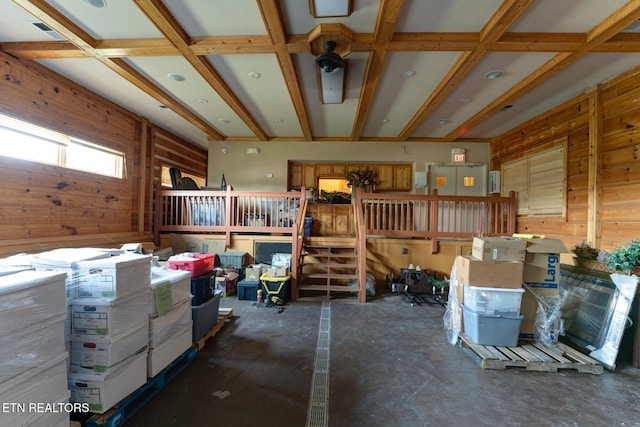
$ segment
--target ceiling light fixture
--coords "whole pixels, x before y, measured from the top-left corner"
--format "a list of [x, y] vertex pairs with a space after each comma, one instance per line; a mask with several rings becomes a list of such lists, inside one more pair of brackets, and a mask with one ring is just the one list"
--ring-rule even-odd
[[311, 0], [309, 3], [311, 15], [316, 18], [330, 17], [349, 16], [353, 10], [353, 0]]
[[488, 79], [492, 80], [500, 77], [504, 75], [504, 72], [501, 70], [494, 70], [489, 72], [484, 76]]
[[468, 103], [472, 101], [472, 98], [468, 97], [464, 97], [460, 99], [460, 102], [463, 103]]
[[381, 122], [384, 123], [389, 123], [390, 121], [390, 119], [386, 118], [381, 119]]
[[437, 122], [441, 125], [444, 125], [450, 122], [448, 119], [441, 119]]
[[231, 120], [225, 118], [222, 118], [218, 119], [219, 122], [225, 124], [227, 124], [231, 122]]
[[201, 104], [208, 104], [208, 100], [206, 99], [200, 98], [202, 99], [198, 99], [198, 102]]
[[186, 80], [186, 77], [180, 74], [174, 73], [169, 73], [167, 76], [168, 78], [177, 82], [182, 82]]
[[402, 75], [406, 78], [415, 76], [416, 74], [417, 73], [413, 70], [405, 70]]
[[281, 118], [277, 118], [273, 120], [275, 121], [273, 122], [278, 123], [282, 123], [285, 121]]
[[261, 78], [261, 74], [257, 72], [250, 72], [249, 75], [251, 78], [257, 79]]
[[107, 6], [106, 1], [107, 0], [82, 0], [82, 2], [92, 7], [97, 8], [104, 8]]

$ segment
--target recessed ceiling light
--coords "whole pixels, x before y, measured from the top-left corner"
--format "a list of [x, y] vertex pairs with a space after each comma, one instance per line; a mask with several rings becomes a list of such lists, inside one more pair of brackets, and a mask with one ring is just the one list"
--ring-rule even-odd
[[106, 5], [106, 0], [82, 0], [82, 2], [86, 4], [95, 8], [104, 8], [108, 5]]
[[416, 72], [412, 70], [407, 70], [402, 73], [403, 77], [412, 77], [416, 75]]
[[443, 125], [449, 123], [449, 120], [447, 119], [441, 119], [437, 122], [441, 125]]
[[170, 73], [166, 76], [169, 78], [177, 82], [182, 82], [186, 80], [186, 77], [180, 74], [174, 73]]
[[499, 110], [501, 111], [507, 111], [512, 108], [513, 108], [513, 105], [506, 105]]
[[488, 72], [485, 76], [486, 78], [492, 80], [500, 77], [505, 73], [501, 70], [495, 70]]
[[273, 120], [275, 121], [274, 122], [278, 123], [282, 123], [285, 121], [281, 118], [277, 118]]
[[261, 74], [257, 72], [250, 72], [249, 75], [251, 78], [258, 79], [261, 77]]
[[381, 119], [381, 122], [384, 123], [389, 123], [390, 121], [390, 119], [386, 118]]
[[202, 104], [207, 104], [208, 102], [208, 100], [206, 99], [200, 98], [202, 99], [198, 99], [198, 102]]
[[159, 108], [167, 111], [170, 111], [170, 108], [168, 106], [161, 104], [160, 103]]
[[472, 101], [472, 98], [468, 97], [464, 97], [460, 99], [460, 102], [463, 103], [468, 103]]
[[231, 122], [231, 120], [225, 118], [221, 118], [217, 120], [221, 123], [227, 124]]

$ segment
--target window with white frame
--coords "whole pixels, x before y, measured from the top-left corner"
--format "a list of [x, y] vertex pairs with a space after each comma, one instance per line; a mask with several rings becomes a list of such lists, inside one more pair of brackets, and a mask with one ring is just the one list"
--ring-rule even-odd
[[516, 211], [517, 215], [540, 216], [566, 216], [566, 138], [565, 142], [545, 151], [539, 152], [521, 159], [506, 163], [502, 167], [502, 196], [507, 195], [511, 191], [516, 191], [517, 206]]
[[121, 179], [125, 178], [125, 154], [91, 142], [83, 140], [8, 116], [0, 114], [0, 155], [15, 158], [73, 169]]

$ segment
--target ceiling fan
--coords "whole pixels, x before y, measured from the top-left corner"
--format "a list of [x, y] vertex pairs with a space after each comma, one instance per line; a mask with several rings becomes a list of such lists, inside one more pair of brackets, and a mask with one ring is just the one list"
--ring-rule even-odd
[[325, 72], [329, 73], [333, 72], [336, 68], [346, 68], [346, 63], [339, 54], [335, 53], [336, 43], [335, 41], [325, 41], [323, 45], [325, 52], [319, 54], [316, 58], [316, 62], [319, 67]]
[[321, 102], [325, 104], [339, 104], [344, 101], [345, 75], [347, 63], [338, 53], [334, 52], [336, 45], [336, 41], [325, 41], [323, 45], [325, 52], [320, 53], [316, 58], [318, 76]]

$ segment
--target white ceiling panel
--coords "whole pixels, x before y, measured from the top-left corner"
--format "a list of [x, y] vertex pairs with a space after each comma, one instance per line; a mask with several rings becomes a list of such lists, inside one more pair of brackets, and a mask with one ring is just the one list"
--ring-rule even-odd
[[267, 132], [276, 137], [301, 137], [302, 133], [288, 90], [276, 57], [272, 54], [256, 54], [252, 55], [225, 55], [209, 56], [208, 58], [233, 92]]
[[202, 36], [266, 35], [266, 30], [262, 18], [257, 8], [255, 0], [182, 0], [165, 2], [166, 6], [191, 37]]

